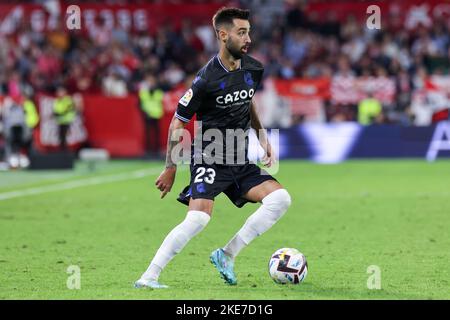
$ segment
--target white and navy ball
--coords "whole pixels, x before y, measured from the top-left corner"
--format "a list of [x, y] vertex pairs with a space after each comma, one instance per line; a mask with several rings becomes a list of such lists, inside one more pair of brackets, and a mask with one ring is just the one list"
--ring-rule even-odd
[[301, 252], [296, 249], [292, 248], [281, 248], [274, 253], [271, 257], [269, 263], [269, 273], [271, 277], [276, 283], [283, 284], [291, 283], [292, 284], [298, 284], [304, 281], [307, 274], [307, 269], [308, 265], [305, 256]]

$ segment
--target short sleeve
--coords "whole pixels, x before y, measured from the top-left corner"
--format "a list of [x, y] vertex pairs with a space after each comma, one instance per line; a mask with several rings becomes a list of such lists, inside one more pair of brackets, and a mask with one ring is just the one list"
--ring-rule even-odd
[[178, 102], [178, 106], [175, 115], [178, 119], [184, 122], [189, 122], [194, 115], [203, 103], [206, 93], [206, 80], [200, 76], [197, 76], [194, 80], [192, 85], [190, 89], [188, 89]]

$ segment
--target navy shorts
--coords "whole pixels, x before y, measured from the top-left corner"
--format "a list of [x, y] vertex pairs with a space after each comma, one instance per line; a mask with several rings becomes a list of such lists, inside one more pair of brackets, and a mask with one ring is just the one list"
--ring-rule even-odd
[[237, 166], [232, 166], [213, 164], [209, 165], [205, 164], [191, 164], [191, 178], [190, 185], [184, 188], [177, 200], [188, 206], [190, 198], [195, 199], [208, 199], [212, 200], [222, 192], [226, 194], [229, 199], [239, 208], [248, 202], [252, 202], [242, 197], [251, 189], [265, 181], [272, 180], [277, 181], [277, 180], [253, 163]]

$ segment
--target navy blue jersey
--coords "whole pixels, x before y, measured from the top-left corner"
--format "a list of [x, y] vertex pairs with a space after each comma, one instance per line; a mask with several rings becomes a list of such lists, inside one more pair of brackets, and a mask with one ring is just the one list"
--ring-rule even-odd
[[[196, 113], [197, 121], [201, 121], [201, 128], [197, 132], [197, 136], [193, 143], [193, 150], [201, 150], [204, 159], [207, 155], [213, 154], [217, 164], [243, 164], [248, 163], [248, 135], [250, 127], [250, 102], [262, 80], [264, 69], [261, 63], [248, 55], [244, 55], [241, 60], [241, 65], [239, 69], [229, 72], [223, 65], [218, 56], [213, 58], [199, 71], [190, 88], [179, 101], [175, 116], [183, 122], [188, 122]], [[222, 135], [222, 139], [217, 139], [215, 134], [218, 130]], [[202, 137], [201, 148], [195, 148], [194, 144], [199, 144]], [[246, 134], [242, 141], [242, 133]], [[244, 154], [244, 162], [241, 161]], [[196, 158], [201, 155], [195, 154]]]

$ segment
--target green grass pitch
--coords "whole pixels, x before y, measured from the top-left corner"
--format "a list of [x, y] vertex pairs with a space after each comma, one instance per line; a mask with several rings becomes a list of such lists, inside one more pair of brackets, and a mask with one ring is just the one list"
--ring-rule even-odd
[[[235, 268], [239, 285], [231, 287], [224, 284], [209, 261], [210, 252], [228, 241], [257, 207], [255, 203], [240, 209], [234, 207], [223, 194], [217, 198], [212, 218], [206, 229], [190, 242], [162, 273], [160, 280], [171, 287], [165, 290], [135, 289], [131, 286], [145, 269], [167, 233], [184, 218], [187, 208], [176, 201], [177, 194], [187, 183], [189, 175], [187, 168], [181, 167], [171, 193], [161, 201], [154, 183], [163, 163], [132, 161], [113, 161], [100, 167], [95, 173], [89, 173], [85, 165], [78, 162], [76, 170], [69, 172], [0, 172], [0, 299], [301, 299], [450, 299], [450, 285], [450, 162], [442, 160], [432, 164], [419, 160], [381, 161], [351, 161], [337, 165], [321, 165], [297, 161], [282, 161], [276, 177], [290, 193], [294, 202], [286, 215], [271, 229], [253, 242], [238, 255]], [[306, 255], [310, 271], [304, 283], [296, 286], [277, 285], [269, 277], [267, 268], [268, 260], [273, 252], [280, 247], [295, 247]], [[67, 282], [71, 274], [66, 272], [70, 265], [79, 266], [81, 289], [67, 289]], [[370, 266], [377, 266], [380, 271], [381, 289], [369, 289]]]

